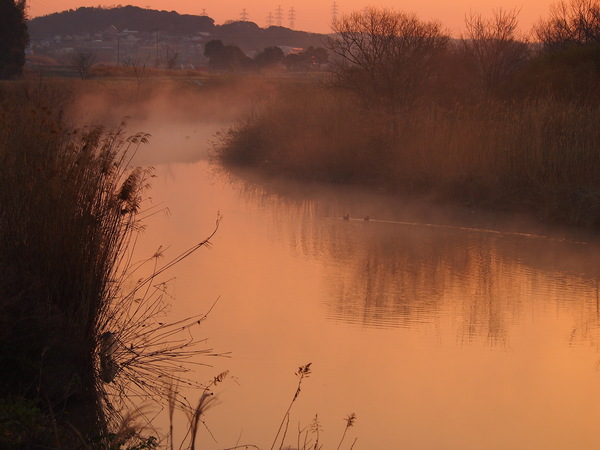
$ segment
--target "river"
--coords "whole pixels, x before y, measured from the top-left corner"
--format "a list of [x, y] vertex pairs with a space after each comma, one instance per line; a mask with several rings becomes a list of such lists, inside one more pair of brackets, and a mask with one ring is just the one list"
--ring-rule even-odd
[[[599, 297], [600, 254], [597, 239], [567, 230], [541, 230], [498, 215], [491, 217], [465, 207], [455, 210], [422, 202], [393, 200], [382, 194], [315, 185], [291, 185], [279, 180], [261, 181], [217, 171], [206, 161], [159, 163], [150, 193], [154, 205], [169, 207], [169, 213], [150, 217], [135, 250], [140, 257], [152, 254], [159, 245], [167, 247], [166, 256], [171, 258], [210, 235], [219, 211], [223, 219], [209, 249], [204, 247], [163, 276], [169, 280], [172, 320], [206, 312], [219, 299], [199, 331], [208, 346], [219, 352], [230, 352], [229, 357], [205, 358], [212, 367], [199, 367], [190, 377], [203, 383], [226, 369], [229, 376], [214, 389], [218, 403], [207, 411], [196, 448], [219, 449], [247, 443], [269, 450], [296, 389], [298, 367], [311, 362], [311, 375], [303, 380], [301, 392], [292, 407], [286, 444], [296, 447], [299, 430], [319, 421], [319, 443], [329, 450], [339, 445], [349, 413], [356, 413], [356, 423], [348, 430], [340, 448], [369, 449], [595, 449], [600, 446]], [[181, 415], [175, 422], [175, 440], [182, 438], [186, 423]], [[308, 427], [308, 437], [314, 445], [316, 435]]]

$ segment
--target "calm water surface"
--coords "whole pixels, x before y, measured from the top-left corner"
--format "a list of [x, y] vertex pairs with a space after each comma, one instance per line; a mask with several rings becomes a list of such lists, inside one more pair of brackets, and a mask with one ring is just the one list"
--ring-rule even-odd
[[[196, 163], [160, 165], [151, 192], [153, 203], [168, 206], [170, 214], [151, 217], [137, 249], [139, 255], [151, 255], [159, 245], [168, 246], [167, 257], [173, 257], [210, 234], [218, 211], [224, 216], [211, 248], [201, 250], [168, 273], [174, 298], [171, 313], [174, 319], [204, 312], [220, 297], [202, 331], [210, 347], [232, 356], [207, 360], [214, 367], [198, 369], [192, 377], [203, 382], [228, 369], [231, 376], [217, 388], [219, 404], [207, 412], [206, 423], [214, 438], [202, 427], [199, 448], [218, 449], [246, 443], [269, 449], [295, 388], [297, 366], [312, 362], [312, 370], [293, 409], [286, 442], [295, 445], [299, 427], [307, 427], [318, 414], [323, 447], [337, 449], [348, 413], [356, 413], [357, 421], [344, 440], [343, 448], [367, 449], [595, 449], [600, 447], [599, 294], [600, 255], [597, 243], [582, 237], [524, 235], [524, 228], [481, 217], [467, 210], [454, 213], [435, 207], [402, 203], [364, 193], [306, 186], [301, 189], [271, 183], [262, 188], [232, 176], [215, 174], [205, 160]], [[341, 220], [347, 212], [357, 220]]]

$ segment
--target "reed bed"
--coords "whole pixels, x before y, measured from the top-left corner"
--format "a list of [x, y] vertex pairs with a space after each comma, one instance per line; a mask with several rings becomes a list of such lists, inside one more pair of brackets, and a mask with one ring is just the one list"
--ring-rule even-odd
[[[2, 243], [0, 287], [2, 334], [0, 354], [4, 396], [21, 396], [36, 402], [62, 431], [69, 430], [65, 424], [87, 435], [101, 435], [107, 425], [96, 389], [96, 360], [100, 322], [118, 288], [113, 281], [128, 241], [137, 224], [137, 216], [148, 173], [142, 170], [128, 168], [130, 151], [148, 138], [144, 133], [126, 137], [121, 127], [112, 132], [99, 127], [71, 129], [62, 122], [63, 110], [56, 98], [69, 102], [68, 94], [59, 86], [43, 87], [21, 84], [1, 85], [0, 142], [0, 165], [3, 175], [0, 184], [0, 239]], [[73, 443], [81, 437], [66, 431], [67, 436], [54, 436], [53, 439]]]
[[[168, 282], [157, 278], [201, 247], [207, 246], [219, 226], [220, 215], [211, 234], [172, 260], [161, 264], [162, 249], [141, 262], [133, 259], [135, 240], [146, 216], [158, 212], [144, 201], [153, 170], [130, 166], [133, 155], [150, 137], [145, 133], [127, 134], [124, 123], [111, 130], [100, 126], [72, 128], [69, 108], [88, 97], [73, 92], [72, 85], [56, 81], [49, 83], [12, 82], [0, 85], [0, 218], [0, 238], [3, 247], [0, 262], [0, 448], [99, 448], [104, 449], [173, 447], [173, 422], [169, 434], [158, 439], [147, 404], [167, 404], [171, 421], [176, 408], [189, 418], [181, 448], [198, 448], [197, 433], [207, 411], [215, 402], [211, 389], [226, 377], [226, 371], [204, 385], [187, 376], [199, 365], [207, 365], [200, 356], [222, 356], [205, 347], [205, 341], [197, 339], [194, 332], [211, 311], [175, 322], [164, 321], [170, 295]], [[284, 449], [290, 410], [299, 394], [301, 381], [310, 374], [310, 364], [298, 368], [298, 387], [285, 414], [273, 446]], [[314, 448], [310, 437], [315, 433], [318, 444], [318, 420], [298, 434], [298, 448]], [[198, 405], [191, 405], [178, 390], [192, 386], [201, 393]], [[340, 445], [354, 420], [349, 418]]]
[[392, 192], [405, 192], [430, 195], [442, 200], [462, 202], [497, 209], [528, 211], [545, 220], [596, 227], [600, 226], [600, 181], [596, 175], [600, 167], [600, 130], [596, 124], [600, 109], [594, 101], [569, 101], [548, 96], [511, 101], [489, 98], [472, 101], [440, 104], [430, 97], [392, 112], [366, 105], [347, 92], [315, 85], [288, 89], [256, 108], [235, 126], [223, 132], [215, 143], [215, 156], [225, 165], [252, 165], [274, 174], [282, 173], [300, 178], [359, 184], [387, 189]]
[[142, 438], [130, 424], [132, 415], [144, 418], [139, 406], [150, 400], [165, 400], [170, 393], [166, 381], [190, 385], [185, 376], [198, 355], [214, 354], [209, 349], [194, 347], [202, 342], [191, 333], [206, 318], [205, 314], [172, 323], [159, 320], [166, 307], [167, 282], [158, 282], [156, 277], [208, 243], [218, 226], [219, 218], [212, 234], [169, 262], [159, 265], [160, 250], [143, 262], [131, 259], [135, 240], [145, 215], [157, 212], [145, 206], [144, 197], [153, 169], [130, 166], [137, 148], [149, 140], [147, 133], [126, 134], [125, 123], [111, 130], [99, 126], [72, 128], [65, 121], [65, 108], [76, 99], [63, 83], [13, 83], [0, 84], [0, 166], [3, 176], [0, 180], [0, 239], [3, 250], [0, 259], [0, 419], [0, 448], [121, 448], [124, 444], [153, 449], [157, 444], [156, 437]]

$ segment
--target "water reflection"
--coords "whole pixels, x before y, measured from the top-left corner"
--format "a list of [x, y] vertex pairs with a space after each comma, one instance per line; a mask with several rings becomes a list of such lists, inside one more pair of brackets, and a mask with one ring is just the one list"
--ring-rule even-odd
[[[213, 361], [213, 371], [198, 371], [199, 382], [228, 369], [236, 382], [224, 383], [217, 393], [221, 402], [205, 418], [213, 436], [201, 429], [202, 448], [223, 449], [244, 441], [268, 449], [295, 388], [293, 370], [310, 361], [315, 368], [299, 399], [290, 422], [290, 435], [318, 414], [325, 430], [321, 438], [325, 448], [337, 448], [342, 418], [354, 411], [359, 418], [353, 431], [359, 439], [355, 449], [530, 449], [599, 448], [597, 425], [600, 415], [598, 361], [598, 244], [591, 238], [547, 230], [464, 209], [454, 210], [346, 189], [278, 182], [270, 183], [207, 174], [207, 162], [159, 168], [152, 196], [171, 210], [170, 217], [156, 216], [143, 237], [152, 242], [151, 253], [160, 244], [182, 251], [212, 228], [217, 209], [225, 216], [212, 248], [177, 267], [173, 314], [184, 317], [206, 311], [218, 296], [222, 298], [202, 329], [215, 350], [231, 352], [232, 359]], [[475, 231], [465, 228], [491, 229], [498, 232]]]
[[[563, 234], [565, 230], [530, 230], [533, 224], [504, 222], [495, 227], [492, 216], [436, 207], [436, 217], [426, 206], [364, 193], [357, 195], [332, 188], [310, 187], [276, 183], [261, 185], [245, 180], [237, 183], [242, 198], [269, 213], [271, 234], [284, 240], [293, 254], [321, 262], [323, 283], [328, 292], [323, 301], [327, 317], [334, 320], [374, 327], [436, 328], [443, 322], [452, 322], [459, 344], [481, 339], [492, 345], [507, 345], [510, 326], [553, 310], [564, 311], [575, 318], [572, 341], [593, 340], [599, 321], [598, 290], [600, 271], [600, 254], [594, 238]], [[370, 215], [371, 220], [342, 220], [349, 209]]]

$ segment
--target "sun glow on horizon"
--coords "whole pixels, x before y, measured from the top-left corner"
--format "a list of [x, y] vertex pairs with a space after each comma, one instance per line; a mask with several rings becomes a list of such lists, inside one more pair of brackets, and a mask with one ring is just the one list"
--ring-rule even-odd
[[[524, 4], [515, 0], [506, 0], [502, 2], [487, 0], [476, 2], [469, 0], [460, 0], [451, 4], [438, 0], [427, 0], [423, 1], [409, 0], [399, 8], [397, 3], [392, 0], [383, 0], [367, 2], [363, 0], [340, 0], [325, 2], [314, 0], [297, 4], [289, 1], [285, 3], [258, 0], [250, 4], [237, 0], [224, 3], [211, 0], [200, 4], [184, 0], [173, 0], [168, 2], [164, 0], [135, 0], [127, 4], [144, 8], [160, 10], [175, 11], [181, 14], [206, 15], [214, 19], [217, 25], [231, 21], [248, 20], [260, 26], [279, 25], [303, 31], [319, 33], [327, 33], [331, 31], [330, 25], [333, 18], [370, 6], [397, 9], [415, 13], [423, 20], [439, 20], [452, 36], [459, 36], [463, 27], [465, 15], [471, 12], [477, 12], [488, 16], [495, 8], [514, 9], [520, 10], [519, 17], [521, 35], [527, 35], [538, 20], [548, 14], [549, 6], [557, 1], [550, 0], [536, 0]], [[33, 18], [80, 7], [95, 7], [99, 4], [91, 0], [60, 0], [50, 3], [45, 0], [29, 0], [27, 4], [29, 17]], [[100, 6], [107, 8], [126, 5], [109, 4]]]

